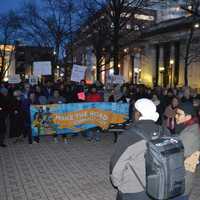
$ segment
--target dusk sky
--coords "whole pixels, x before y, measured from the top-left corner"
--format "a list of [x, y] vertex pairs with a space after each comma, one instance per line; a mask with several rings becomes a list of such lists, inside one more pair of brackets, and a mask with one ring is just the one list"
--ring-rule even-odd
[[[22, 4], [23, 6], [23, 2], [28, 1], [30, 0], [0, 0], [1, 1], [0, 8], [0, 13], [3, 13], [9, 11], [10, 9], [14, 9], [19, 8]], [[34, 1], [36, 0], [31, 0]]]

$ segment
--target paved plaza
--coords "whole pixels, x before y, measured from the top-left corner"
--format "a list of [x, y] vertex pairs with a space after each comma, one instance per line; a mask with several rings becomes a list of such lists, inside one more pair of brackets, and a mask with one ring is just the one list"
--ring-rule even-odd
[[[16, 144], [12, 144], [12, 141], [8, 141], [9, 145], [8, 148], [0, 149], [0, 200], [115, 200], [116, 192], [112, 187], [109, 180], [109, 160], [114, 148], [113, 139], [113, 135], [104, 133], [103, 137], [101, 142], [88, 142], [82, 137], [75, 137], [68, 145], [61, 142], [54, 144], [51, 140], [51, 138], [43, 138], [40, 144], [29, 145], [24, 142]], [[200, 175], [198, 175], [198, 179], [196, 180], [194, 189], [191, 200], [200, 200]]]

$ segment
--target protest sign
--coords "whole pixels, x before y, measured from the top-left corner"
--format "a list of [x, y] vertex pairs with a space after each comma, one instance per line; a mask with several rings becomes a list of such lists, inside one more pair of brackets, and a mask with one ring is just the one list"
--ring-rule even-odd
[[83, 92], [81, 92], [77, 94], [79, 100], [85, 100], [86, 98], [85, 93]]
[[46, 75], [50, 75], [52, 74], [51, 69], [52, 69], [51, 62], [49, 61], [42, 61], [38, 62], [34, 62], [33, 65], [33, 75], [37, 76]]
[[31, 117], [32, 135], [35, 136], [39, 135], [68, 134], [82, 131], [91, 128], [96, 127], [100, 127], [103, 129], [107, 129], [110, 124], [124, 123], [128, 118], [128, 112], [129, 108], [128, 104], [116, 103], [100, 102], [102, 103], [77, 103], [61, 104], [41, 105], [35, 106], [37, 105], [31, 105]]
[[108, 83], [117, 84], [123, 84], [125, 82], [123, 76], [119, 75], [111, 75], [109, 76], [108, 77], [107, 81]]
[[85, 78], [85, 74], [87, 67], [86, 67], [79, 65], [75, 65], [74, 63], [71, 76], [71, 81], [79, 82]]
[[8, 83], [13, 84], [17, 84], [21, 82], [21, 79], [19, 74], [14, 74], [16, 75], [9, 76], [9, 78]]
[[32, 75], [30, 76], [29, 77], [29, 84], [33, 86], [33, 85], [37, 85], [38, 81], [38, 77], [33, 75]]

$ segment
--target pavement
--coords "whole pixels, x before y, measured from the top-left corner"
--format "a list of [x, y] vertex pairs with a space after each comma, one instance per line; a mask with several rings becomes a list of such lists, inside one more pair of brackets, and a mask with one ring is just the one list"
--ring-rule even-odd
[[[114, 149], [113, 136], [111, 133], [104, 133], [101, 142], [89, 142], [80, 136], [73, 138], [67, 145], [60, 141], [60, 142], [56, 144], [52, 142], [52, 138], [48, 137], [42, 138], [41, 144], [36, 144], [30, 145], [24, 142], [13, 144], [11, 140], [7, 141], [9, 147], [0, 149], [0, 200], [115, 200], [116, 195], [116, 191], [111, 185], [109, 179], [109, 163], [110, 157]], [[197, 179], [195, 180], [194, 189], [190, 200], [200, 200], [200, 170], [198, 169]]]

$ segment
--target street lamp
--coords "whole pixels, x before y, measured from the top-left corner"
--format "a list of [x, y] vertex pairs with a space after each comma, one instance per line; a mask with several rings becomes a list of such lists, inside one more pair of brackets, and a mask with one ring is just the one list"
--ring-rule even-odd
[[173, 70], [174, 60], [172, 58], [170, 61], [170, 87], [172, 87], [173, 77]]
[[199, 22], [198, 24], [197, 22], [195, 25], [194, 23], [194, 28], [199, 28], [200, 26]]
[[165, 68], [164, 67], [160, 67], [159, 70], [159, 71], [161, 75], [161, 79], [160, 77], [161, 81], [161, 86], [163, 86], [163, 74], [165, 70]]

